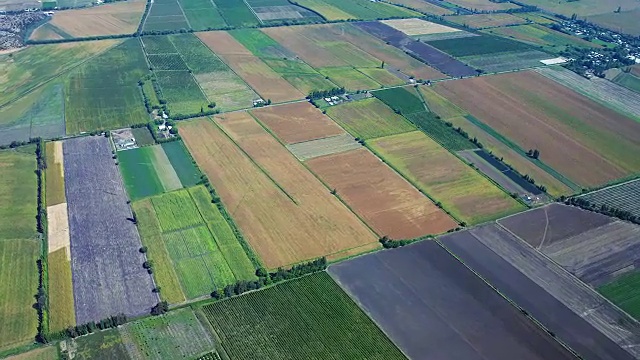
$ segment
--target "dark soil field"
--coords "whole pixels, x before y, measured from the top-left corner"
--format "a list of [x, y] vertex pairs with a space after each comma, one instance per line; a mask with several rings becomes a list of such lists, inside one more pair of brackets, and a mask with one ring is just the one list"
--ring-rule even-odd
[[587, 286], [539, 253], [501, 228], [497, 225], [489, 225], [442, 237], [440, 241], [454, 254], [501, 293], [519, 306], [585, 359], [632, 359], [640, 354], [638, 350], [632, 346], [640, 341], [640, 326], [628, 316], [605, 300], [591, 288]]
[[379, 252], [331, 266], [328, 271], [343, 288], [373, 319], [382, 329], [410, 358], [421, 359], [569, 359], [574, 358], [561, 345], [489, 287], [435, 242], [426, 241], [400, 249]]
[[65, 161], [64, 173], [68, 207], [71, 245], [71, 261], [77, 324], [98, 320], [120, 313], [135, 316], [146, 314], [158, 301], [158, 296], [151, 291], [154, 287], [151, 277], [142, 266], [145, 258], [139, 251], [141, 243], [136, 227], [130, 219], [132, 214], [127, 202], [127, 198], [117, 166], [112, 158], [109, 142], [105, 137], [86, 137], [68, 140], [63, 143], [63, 150]]

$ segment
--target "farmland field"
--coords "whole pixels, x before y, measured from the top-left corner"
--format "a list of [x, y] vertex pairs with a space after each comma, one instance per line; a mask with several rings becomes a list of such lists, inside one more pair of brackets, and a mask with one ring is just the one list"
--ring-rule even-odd
[[375, 98], [369, 98], [362, 100], [343, 104], [331, 107], [327, 109], [327, 114], [347, 130], [355, 137], [363, 139], [370, 139], [389, 135], [402, 133], [415, 130], [414, 126], [401, 116], [395, 113], [381, 101]]
[[135, 225], [129, 219], [133, 216], [127, 202], [127, 197], [115, 161], [111, 156], [111, 149], [108, 139], [101, 137], [86, 137], [65, 140], [63, 144], [65, 185], [69, 212], [69, 229], [71, 241], [71, 263], [73, 278], [73, 289], [77, 324], [82, 324], [91, 321], [96, 321], [122, 312], [130, 316], [146, 314], [157, 301], [157, 295], [151, 292], [154, 287], [150, 276], [142, 266], [145, 258], [139, 251], [141, 244]]
[[495, 224], [492, 224], [441, 237], [440, 242], [465, 264], [553, 333], [556, 337], [584, 358], [611, 359], [632, 359], [638, 356], [638, 350], [627, 345], [638, 342], [638, 324], [626, 315], [606, 301], [590, 287], [578, 280], [532, 248]]
[[481, 29], [514, 25], [525, 24], [526, 20], [511, 14], [503, 13], [494, 13], [492, 14], [478, 14], [454, 16], [448, 17], [447, 20], [456, 24], [474, 29]]
[[443, 233], [457, 226], [456, 222], [438, 208], [425, 196], [366, 149], [360, 149], [331, 155], [319, 157], [306, 161], [307, 166], [324, 182], [331, 188], [335, 190], [337, 195], [377, 233], [380, 237], [387, 236], [392, 239], [410, 239], [432, 234]]
[[126, 325], [120, 331], [129, 355], [132, 359], [140, 358], [161, 360], [168, 359], [190, 358], [214, 349], [214, 342], [206, 328], [198, 319], [191, 308], [177, 310], [162, 316], [143, 319]]
[[[145, 8], [145, 1], [137, 0], [107, 4], [100, 6], [69, 10], [55, 13], [50, 21], [46, 23], [48, 31], [52, 26], [54, 31], [63, 33], [75, 37], [103, 36], [107, 35], [130, 34], [136, 32]], [[46, 34], [40, 35], [41, 27], [32, 32], [31, 38], [37, 38], [40, 40], [56, 38]]]
[[522, 174], [527, 174], [533, 178], [537, 183], [545, 186], [549, 194], [557, 197], [570, 194], [573, 190], [544, 170], [524, 154], [513, 149], [491, 134], [487, 132], [482, 128], [471, 122], [465, 116], [466, 112], [453, 104], [430, 88], [424, 87], [419, 88], [428, 106], [433, 112], [441, 116], [443, 120], [451, 122], [453, 126], [460, 127], [469, 134], [470, 138], [476, 138], [488, 150], [516, 169]]
[[475, 55], [486, 55], [507, 52], [515, 52], [528, 51], [534, 49], [530, 46], [523, 43], [511, 40], [488, 35], [476, 36], [446, 40], [428, 41], [429, 44], [455, 57], [459, 57]]
[[550, 336], [466, 268], [434, 241], [424, 241], [400, 249], [378, 252], [330, 266], [328, 271], [340, 285], [374, 320], [409, 358], [426, 359], [572, 359], [572, 355]]
[[422, 35], [426, 35], [442, 33], [460, 32], [462, 30], [419, 19], [396, 19], [392, 20], [384, 20], [379, 21], [393, 28], [400, 31], [409, 36]]
[[155, 279], [160, 286], [169, 291], [160, 295], [172, 303], [181, 303], [185, 298], [192, 299], [207, 294], [217, 287], [222, 288], [239, 280], [253, 280], [255, 269], [226, 221], [216, 206], [211, 204], [211, 197], [201, 185], [194, 188], [169, 193], [151, 198], [147, 201], [135, 202], [134, 209], [140, 217], [140, 230], [143, 242], [149, 249], [149, 256], [156, 264]]
[[67, 348], [74, 348], [75, 355], [74, 359], [82, 360], [103, 359], [128, 359], [126, 346], [117, 328], [104, 331], [99, 331], [89, 336], [78, 337], [77, 339], [69, 340], [65, 340]]
[[612, 208], [628, 211], [634, 215], [640, 217], [640, 180], [634, 180], [620, 185], [616, 185], [600, 190], [595, 191], [582, 196], [580, 197], [599, 207], [604, 204]]
[[511, 52], [473, 56], [468, 56], [460, 58], [460, 60], [486, 73], [493, 73], [506, 72], [514, 70], [524, 69], [538, 67], [542, 67], [543, 65], [540, 60], [548, 59], [552, 56], [544, 52], [536, 50], [529, 50], [531, 51]]
[[181, 141], [174, 141], [170, 142], [161, 143], [161, 146], [169, 160], [179, 179], [183, 187], [188, 187], [195, 186], [201, 179], [201, 174], [195, 165], [193, 160]]
[[372, 19], [396, 17], [410, 17], [421, 16], [421, 14], [407, 9], [381, 2], [372, 2], [365, 0], [353, 0], [346, 2], [335, 0], [299, 0], [298, 3], [318, 13], [328, 20], [335, 20], [358, 19], [368, 20]]
[[493, 2], [489, 0], [448, 0], [447, 2], [451, 3], [464, 8], [476, 11], [491, 11], [504, 10], [515, 9], [520, 8], [516, 5], [508, 2]]
[[478, 147], [468, 139], [464, 137], [453, 129], [453, 126], [449, 126], [443, 121], [436, 118], [434, 113], [424, 111], [416, 113], [407, 116], [408, 119], [420, 129], [445, 148], [455, 152], [456, 151], [473, 149]]
[[0, 319], [0, 351], [32, 342], [36, 334], [38, 321], [36, 310], [32, 306], [34, 302], [33, 296], [38, 290], [38, 270], [36, 262], [40, 255], [41, 246], [36, 227], [37, 201], [37, 178], [34, 172], [37, 168], [34, 146], [29, 146], [13, 150], [0, 151], [0, 166], [3, 176], [0, 177], [0, 203], [4, 205], [0, 210], [0, 275]]
[[391, 73], [398, 71], [394, 69], [390, 71], [386, 69], [382, 68], [359, 68], [357, 70], [375, 81], [383, 86], [393, 86], [402, 85], [407, 82], [400, 77], [405, 77], [403, 76], [399, 77]]
[[[636, 172], [640, 170], [640, 158], [632, 155], [639, 151], [640, 124], [554, 82], [530, 71], [442, 83], [435, 87], [436, 92], [469, 111], [474, 116], [503, 136], [509, 139], [522, 149], [539, 149], [541, 160], [577, 184], [584, 186], [599, 185]], [[517, 131], [513, 124], [519, 124]]]
[[279, 139], [285, 143], [290, 144], [343, 134], [345, 132], [329, 118], [308, 102], [301, 102], [284, 105], [254, 110], [250, 112], [259, 121], [270, 129]]
[[605, 106], [632, 117], [638, 122], [640, 122], [640, 94], [634, 92], [605, 79], [601, 79], [596, 77], [590, 80], [561, 67], [557, 68], [552, 68], [548, 67], [535, 70], [540, 74], [561, 84]]
[[267, 359], [312, 358], [353, 359], [357, 358], [378, 359], [404, 359], [402, 353], [349, 297], [340, 288], [326, 273], [317, 273], [258, 292], [204, 306], [202, 309], [221, 340], [221, 344], [231, 358], [263, 358]]
[[228, 0], [215, 0], [214, 2], [217, 8], [220, 12], [226, 23], [231, 27], [252, 27], [260, 24], [260, 20], [255, 17], [253, 12], [244, 1]]
[[598, 287], [610, 282], [621, 275], [636, 270], [636, 265], [640, 259], [638, 235], [640, 231], [640, 227], [599, 214], [573, 207], [557, 204], [553, 204], [545, 207], [499, 220], [500, 225], [530, 244], [580, 279], [593, 287]]
[[394, 0], [390, 2], [392, 3], [402, 5], [411, 8], [415, 10], [426, 14], [437, 15], [449, 15], [454, 14], [452, 10], [442, 7], [436, 5], [425, 1], [419, 0]]
[[364, 90], [371, 89], [376, 89], [382, 87], [379, 83], [355, 69], [350, 67], [330, 67], [326, 68], [321, 68], [317, 70], [332, 82], [350, 91]]
[[367, 245], [377, 241], [374, 235], [280, 144], [246, 113], [234, 113], [216, 117], [215, 122], [204, 119], [181, 123], [181, 133], [186, 145], [202, 170], [206, 173], [225, 206], [232, 211], [235, 220], [246, 239], [265, 265], [271, 269]]
[[63, 171], [64, 173], [62, 150], [62, 142], [48, 142], [45, 144], [46, 162], [47, 167], [45, 172], [46, 186], [46, 202], [47, 206], [55, 205], [66, 202], [65, 195]]
[[351, 135], [347, 133], [308, 141], [300, 142], [286, 146], [289, 151], [300, 160], [303, 161], [314, 158], [348, 151], [358, 149], [362, 147]]
[[438, 202], [457, 219], [468, 224], [476, 224], [522, 210], [524, 207], [492, 183], [421, 132], [415, 131], [409, 133], [390, 136], [373, 140], [369, 144], [373, 150], [416, 186]]
[[76, 325], [75, 318], [72, 277], [69, 250], [68, 248], [63, 248], [48, 254], [49, 294], [48, 292], [49, 306], [49, 327], [50, 331], [55, 333]]
[[140, 128], [132, 128], [131, 131], [132, 134], [135, 139], [136, 144], [141, 147], [146, 146], [157, 144], [151, 133], [147, 127], [142, 127]]
[[405, 116], [419, 112], [425, 112], [425, 107], [421, 99], [416, 94], [416, 90], [411, 87], [407, 88], [407, 87], [402, 88], [398, 87], [399, 88], [394, 88], [376, 91], [371, 93], [377, 98], [384, 102], [384, 103], [395, 111]]
[[156, 31], [169, 30], [189, 29], [189, 23], [181, 6], [178, 0], [157, 0], [152, 5], [143, 27], [143, 31], [148, 33]]
[[264, 99], [270, 99], [275, 102], [281, 102], [305, 98], [305, 94], [301, 93], [268, 66], [228, 33], [226, 32], [212, 32], [206, 34], [207, 44], [211, 50], [215, 52], [233, 71], [241, 77]]
[[182, 184], [163, 149], [160, 145], [156, 145], [122, 151], [118, 152], [118, 157], [119, 165], [126, 188], [130, 198], [134, 200], [181, 188]]
[[582, 47], [598, 47], [597, 45], [577, 37], [566, 34], [538, 24], [523, 25], [503, 27], [489, 29], [484, 32], [522, 41], [534, 45], [541, 45], [550, 50], [556, 52], [570, 45]]
[[57, 346], [53, 345], [49, 345], [49, 346], [37, 348], [28, 352], [17, 355], [7, 357], [6, 360], [58, 360], [58, 351]]
[[578, 2], [568, 1], [544, 0], [523, 0], [522, 3], [529, 5], [536, 6], [541, 9], [566, 16], [570, 17], [574, 14], [581, 18], [585, 16], [607, 13], [612, 13], [620, 6], [623, 11], [639, 8], [640, 6], [636, 0], [613, 0], [604, 2], [597, 0], [582, 0]]
[[598, 288], [598, 292], [618, 306], [636, 319], [640, 318], [640, 273], [636, 272], [632, 272], [624, 275], [612, 282]]
[[618, 13], [612, 12], [591, 16], [587, 17], [588, 21], [604, 28], [617, 32], [628, 34], [634, 36], [640, 36], [640, 24], [637, 20], [640, 16], [640, 9], [636, 9], [628, 11], [622, 11]]
[[[143, 52], [137, 39], [127, 39], [122, 43], [80, 66], [69, 75], [65, 85], [65, 113], [67, 132], [71, 134], [98, 129], [111, 129], [146, 122], [148, 118], [137, 83], [148, 71]], [[111, 76], [114, 71], [120, 76]]]
[[631, 74], [622, 72], [613, 79], [615, 83], [635, 92], [640, 94], [640, 77], [635, 76]]

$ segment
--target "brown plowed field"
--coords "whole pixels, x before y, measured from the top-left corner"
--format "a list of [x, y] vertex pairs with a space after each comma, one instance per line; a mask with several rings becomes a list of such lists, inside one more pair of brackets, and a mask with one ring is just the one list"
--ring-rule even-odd
[[379, 236], [388, 236], [393, 239], [405, 239], [414, 238], [431, 234], [439, 234], [456, 227], [457, 223], [426, 197], [369, 151], [365, 149], [359, 149], [308, 160], [306, 164], [330, 187], [336, 190], [339, 197], [371, 226]]
[[198, 34], [202, 41], [213, 51], [236, 73], [242, 78], [264, 99], [270, 99], [274, 102], [281, 102], [299, 99], [303, 99], [305, 96], [273, 70], [259, 58], [255, 56], [247, 49], [226, 32], [211, 32]]
[[343, 130], [329, 118], [308, 102], [301, 102], [284, 105], [264, 108], [252, 111], [252, 114], [268, 127], [279, 139], [288, 144], [318, 139], [343, 134]]
[[514, 142], [523, 149], [540, 149], [540, 159], [575, 182], [583, 186], [595, 186], [640, 171], [640, 124], [565, 87], [534, 72], [520, 72], [440, 83], [434, 88], [437, 92], [464, 108], [477, 118]]
[[[146, 1], [135, 0], [103, 5], [89, 8], [68, 10], [56, 12], [48, 23], [75, 37], [100, 36], [135, 33], [145, 8]], [[38, 34], [38, 30], [34, 31], [31, 38], [38, 39], [58, 39], [59, 37], [54, 33], [50, 36], [44, 35], [51, 33], [45, 29], [42, 31], [46, 34]]]
[[281, 145], [270, 135], [246, 112], [218, 116], [215, 121], [223, 128], [224, 132], [210, 120], [202, 119], [181, 123], [181, 133], [188, 148], [198, 164], [205, 172], [245, 237], [267, 267], [271, 269], [308, 260], [377, 242], [377, 237], [368, 228]]

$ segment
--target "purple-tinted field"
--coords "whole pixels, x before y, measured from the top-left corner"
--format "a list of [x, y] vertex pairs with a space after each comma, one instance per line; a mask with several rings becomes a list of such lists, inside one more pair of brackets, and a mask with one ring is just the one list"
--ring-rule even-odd
[[571, 354], [532, 321], [526, 317], [434, 241], [424, 241], [401, 249], [387, 250], [363, 256], [331, 266], [328, 271], [341, 286], [374, 320], [405, 354], [414, 359], [448, 359], [452, 360], [483, 359], [517, 359], [521, 360], [544, 359], [572, 359]]
[[407, 36], [403, 33], [385, 24], [378, 22], [363, 22], [356, 24], [359, 28], [372, 35], [396, 47], [412, 54], [422, 61], [431, 66], [444, 73], [454, 77], [460, 77], [473, 76], [477, 74], [474, 68], [467, 65], [445, 53], [431, 46], [413, 39]]
[[129, 220], [132, 216], [119, 172], [112, 157], [109, 141], [103, 137], [84, 137], [68, 140], [63, 143], [65, 188], [68, 207], [71, 247], [71, 261], [76, 319], [78, 324], [99, 320], [120, 313], [135, 316], [148, 313], [153, 305], [157, 303], [159, 297], [151, 291], [154, 287], [151, 277], [142, 266], [146, 258], [138, 251], [142, 245], [135, 225]]
[[610, 304], [596, 292], [522, 241], [516, 238], [497, 224], [491, 224], [441, 237], [439, 241], [466, 265], [556, 335], [559, 340], [563, 342], [585, 359], [621, 360], [632, 359], [640, 354], [635, 344], [640, 343], [640, 326], [616, 307]]

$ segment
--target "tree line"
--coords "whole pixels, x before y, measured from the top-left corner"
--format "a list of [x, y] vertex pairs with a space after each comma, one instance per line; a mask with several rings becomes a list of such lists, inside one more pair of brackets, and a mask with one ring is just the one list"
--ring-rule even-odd
[[341, 95], [345, 93], [345, 88], [343, 87], [337, 87], [332, 89], [324, 90], [316, 90], [312, 91], [307, 95], [307, 99], [311, 100], [315, 100], [333, 96]]
[[599, 213], [607, 216], [614, 217], [640, 225], [640, 217], [636, 216], [632, 213], [628, 211], [620, 209], [604, 204], [598, 205], [587, 200], [581, 197], [574, 197], [566, 199], [563, 195], [560, 200], [565, 202], [565, 204], [570, 205], [576, 206], [581, 208]]

